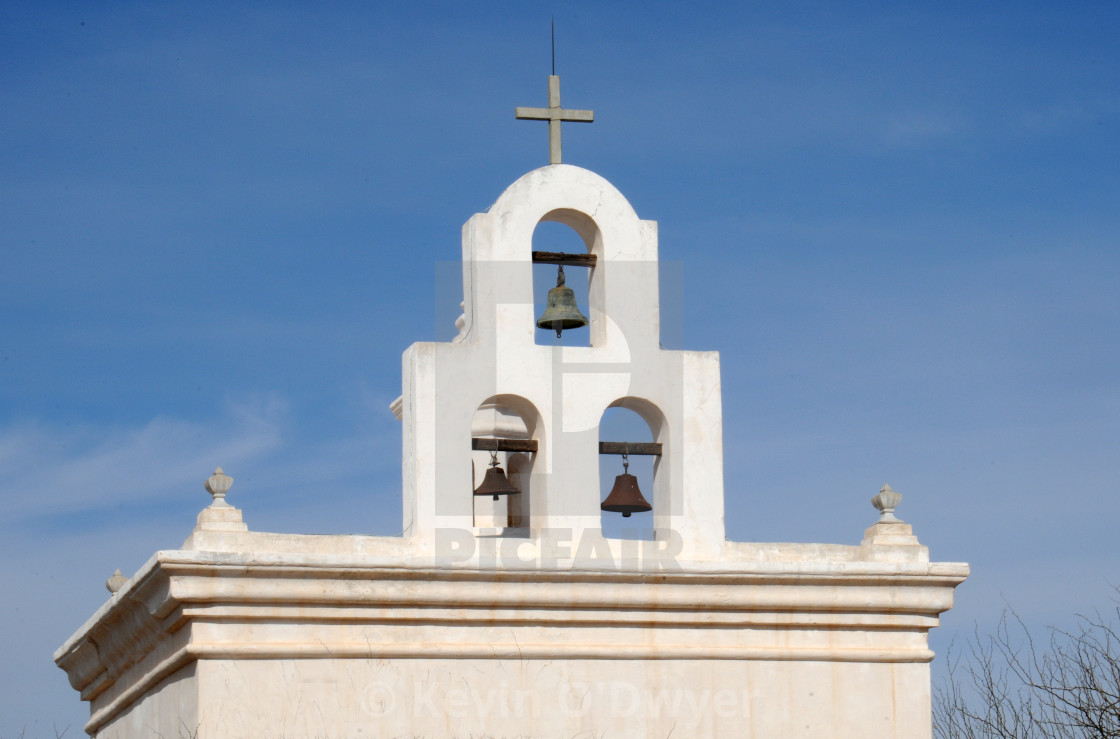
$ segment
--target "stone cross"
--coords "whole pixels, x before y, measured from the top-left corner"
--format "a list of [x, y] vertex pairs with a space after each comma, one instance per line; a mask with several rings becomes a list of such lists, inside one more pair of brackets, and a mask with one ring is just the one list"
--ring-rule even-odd
[[551, 74], [548, 78], [548, 108], [515, 107], [515, 115], [516, 119], [537, 120], [547, 120], [549, 124], [549, 140], [550, 164], [561, 164], [561, 121], [580, 122], [594, 122], [594, 113], [590, 110], [569, 110], [561, 108], [560, 97], [560, 81], [558, 76]]

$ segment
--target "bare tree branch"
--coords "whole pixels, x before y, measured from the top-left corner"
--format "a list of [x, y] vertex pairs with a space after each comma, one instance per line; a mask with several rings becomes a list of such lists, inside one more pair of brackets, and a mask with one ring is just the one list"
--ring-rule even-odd
[[934, 736], [944, 739], [1120, 739], [1120, 626], [1120, 605], [1111, 618], [1078, 616], [1078, 629], [1070, 631], [1049, 627], [1047, 642], [1041, 648], [1022, 619], [1011, 609], [1006, 610], [993, 634], [974, 633], [962, 665], [962, 656], [951, 646], [947, 653], [948, 677], [934, 689]]

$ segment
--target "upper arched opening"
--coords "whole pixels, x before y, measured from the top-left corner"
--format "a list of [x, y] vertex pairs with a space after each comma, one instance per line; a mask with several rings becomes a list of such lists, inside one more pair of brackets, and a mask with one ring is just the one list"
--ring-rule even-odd
[[[573, 211], [560, 210], [549, 213], [537, 225], [532, 234], [532, 251], [537, 252], [583, 254], [589, 252], [598, 238], [598, 230], [593, 221], [584, 214]], [[591, 287], [594, 269], [586, 266], [568, 265], [563, 267], [565, 287], [570, 288], [568, 312], [587, 321], [586, 325], [566, 327], [558, 337], [553, 327], [538, 327], [535, 333], [535, 343], [542, 345], [592, 346]], [[559, 268], [556, 264], [534, 263], [532, 271], [533, 279], [534, 316], [539, 319], [544, 317], [552, 291], [558, 284]]]
[[601, 231], [593, 218], [583, 212], [569, 208], [559, 208], [548, 212], [540, 219], [541, 223], [556, 223], [566, 225], [580, 237], [587, 253], [596, 255], [601, 249]]
[[591, 171], [569, 165], [554, 165], [527, 173], [508, 187], [487, 212], [493, 224], [493, 239], [484, 258], [501, 260], [523, 258], [527, 238], [541, 221], [563, 223], [579, 235], [585, 252], [594, 254], [601, 260], [655, 258], [655, 251], [643, 255], [647, 241], [642, 225], [631, 205], [619, 191], [605, 179]]

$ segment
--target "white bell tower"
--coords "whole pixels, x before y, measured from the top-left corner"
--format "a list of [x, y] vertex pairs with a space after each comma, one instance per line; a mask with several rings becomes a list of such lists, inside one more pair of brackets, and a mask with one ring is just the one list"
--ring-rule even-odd
[[[662, 550], [685, 556], [717, 556], [724, 542], [719, 354], [664, 350], [660, 345], [657, 223], [640, 220], [626, 199], [604, 178], [581, 168], [560, 164], [532, 171], [513, 183], [487, 212], [472, 216], [463, 229], [464, 317], [460, 335], [450, 343], [415, 343], [404, 353], [404, 534], [440, 542], [439, 531], [492, 533], [494, 528], [547, 545], [553, 535], [602, 553], [613, 547], [616, 564], [622, 557], [619, 541], [593, 541], [600, 533], [599, 424], [607, 408], [621, 406], [636, 412], [647, 423], [660, 452], [654, 464], [651, 525]], [[533, 297], [533, 232], [541, 221], [563, 222], [578, 234], [587, 250], [572, 261], [588, 264], [590, 346], [552, 346], [537, 344]], [[488, 497], [476, 502], [473, 491], [490, 457], [478, 438], [527, 439], [535, 451], [502, 452], [524, 491], [488, 506]], [[584, 278], [578, 268], [568, 267], [568, 281]]]

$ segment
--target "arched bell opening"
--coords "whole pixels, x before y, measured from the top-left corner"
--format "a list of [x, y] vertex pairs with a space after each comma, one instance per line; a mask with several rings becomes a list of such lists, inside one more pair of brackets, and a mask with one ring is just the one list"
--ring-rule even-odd
[[595, 269], [588, 257], [595, 253], [600, 234], [593, 221], [584, 214], [571, 211], [553, 211], [545, 216], [537, 225], [532, 235], [534, 315], [536, 321], [535, 342], [540, 345], [594, 346], [592, 304], [597, 303], [594, 289]]
[[530, 402], [518, 396], [500, 395], [489, 398], [478, 406], [472, 420], [472, 475], [470, 492], [472, 496], [474, 525], [479, 528], [509, 530], [528, 528], [530, 519], [533, 473], [540, 446], [537, 436], [543, 429], [539, 414]]
[[599, 427], [600, 454], [599, 459], [599, 483], [601, 505], [620, 510], [601, 510], [600, 526], [604, 537], [618, 539], [654, 540], [655, 528], [652, 510], [642, 510], [645, 503], [653, 508], [658, 488], [660, 457], [653, 453], [660, 424], [652, 424], [641, 414], [623, 404], [628, 398], [616, 402], [603, 413]]

